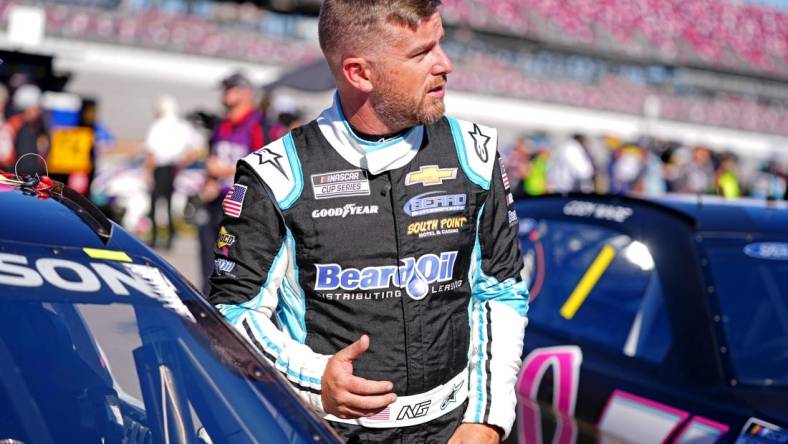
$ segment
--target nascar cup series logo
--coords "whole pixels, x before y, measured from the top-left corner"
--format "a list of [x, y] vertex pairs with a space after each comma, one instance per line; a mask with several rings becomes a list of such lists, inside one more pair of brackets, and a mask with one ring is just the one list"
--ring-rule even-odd
[[343, 268], [337, 264], [315, 264], [317, 271], [315, 291], [328, 291], [340, 289], [351, 291], [356, 290], [371, 290], [384, 289], [393, 287], [404, 288], [407, 294], [414, 300], [420, 300], [426, 297], [430, 290], [430, 284], [451, 281], [453, 277], [453, 271], [457, 256], [457, 251], [442, 252], [439, 256], [434, 254], [426, 254], [418, 258], [404, 258], [401, 265], [372, 266], [361, 269], [353, 268]]

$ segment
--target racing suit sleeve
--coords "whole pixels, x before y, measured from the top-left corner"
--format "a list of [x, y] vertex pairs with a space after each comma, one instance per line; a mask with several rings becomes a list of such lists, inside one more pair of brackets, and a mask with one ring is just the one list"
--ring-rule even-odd
[[320, 414], [324, 413], [321, 400], [321, 380], [329, 355], [316, 354], [303, 342], [299, 322], [287, 322], [295, 318], [291, 314], [303, 309], [303, 297], [294, 272], [293, 242], [282, 215], [269, 191], [245, 162], [239, 162], [233, 190], [241, 188], [245, 192], [241, 199], [237, 193], [235, 201], [241, 200], [241, 209], [235, 211], [238, 217], [230, 216], [225, 212], [215, 250], [216, 258], [215, 269], [210, 279], [211, 285], [209, 300], [241, 334], [251, 342], [271, 364], [283, 374], [302, 397]]
[[472, 286], [472, 297], [469, 312], [470, 319], [469, 382], [469, 403], [462, 422], [492, 424], [504, 430], [506, 437], [511, 430], [515, 417], [516, 398], [515, 387], [522, 363], [521, 359], [524, 330], [527, 322], [528, 300], [528, 289], [520, 274], [523, 265], [518, 240], [518, 223], [509, 190], [504, 184], [501, 167], [500, 157], [496, 156], [491, 177], [489, 194], [480, 212], [469, 278]]

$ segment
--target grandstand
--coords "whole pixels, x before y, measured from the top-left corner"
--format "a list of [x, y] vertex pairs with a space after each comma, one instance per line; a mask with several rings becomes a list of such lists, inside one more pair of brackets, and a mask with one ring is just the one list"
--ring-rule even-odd
[[602, 50], [655, 60], [669, 64], [691, 64], [714, 68], [724, 67], [743, 72], [759, 72], [786, 76], [788, 72], [788, 12], [763, 5], [714, 0], [446, 0], [446, 16], [449, 21], [481, 29], [553, 43], [560, 43], [595, 51]]
[[[720, 0], [445, 0], [443, 11], [446, 22], [450, 25], [495, 33], [545, 44], [571, 47], [577, 50], [623, 55], [668, 65], [686, 65], [717, 69], [723, 68], [741, 73], [788, 77], [788, 11], [768, 6]], [[314, 32], [306, 32], [293, 21], [286, 23], [283, 14], [272, 14], [249, 3], [241, 4], [185, 1], [155, 2], [136, 1], [126, 5], [114, 1], [102, 2], [95, 0], [92, 5], [105, 5], [95, 14], [77, 14], [71, 17], [69, 32], [91, 31], [93, 25], [106, 35], [116, 30], [129, 34], [145, 34], [147, 30], [163, 26], [181, 40], [173, 44], [192, 46], [213, 35], [217, 27], [224, 27], [227, 32], [245, 31], [301, 39], [314, 36]], [[59, 9], [48, 2], [48, 24], [57, 27], [69, 19], [68, 5], [80, 5], [80, 1], [62, 3]], [[142, 20], [142, 26], [124, 23], [123, 19], [134, 21]], [[165, 34], [149, 37], [169, 39]], [[138, 15], [129, 18], [129, 8]]]
[[[648, 119], [788, 136], [788, 11], [766, 4], [713, 0], [444, 0], [443, 14], [448, 27], [445, 48], [455, 62], [455, 71], [450, 78], [451, 89], [475, 94], [615, 113]], [[45, 9], [47, 37], [209, 57], [287, 69], [321, 59], [316, 39], [316, 1], [279, 1], [270, 3], [286, 13], [244, 4], [191, 0], [76, 1], [33, 3]], [[0, 2], [0, 19], [5, 20], [11, 1]]]

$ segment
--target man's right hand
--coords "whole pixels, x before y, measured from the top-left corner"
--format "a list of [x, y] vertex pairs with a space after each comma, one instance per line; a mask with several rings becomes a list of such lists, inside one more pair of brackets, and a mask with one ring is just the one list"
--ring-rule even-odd
[[321, 395], [324, 411], [343, 419], [351, 419], [372, 416], [396, 400], [397, 396], [393, 392], [393, 383], [389, 381], [373, 381], [358, 377], [353, 375], [353, 362], [369, 348], [369, 339], [368, 335], [362, 335], [358, 340], [335, 354], [329, 359], [322, 377], [321, 388]]

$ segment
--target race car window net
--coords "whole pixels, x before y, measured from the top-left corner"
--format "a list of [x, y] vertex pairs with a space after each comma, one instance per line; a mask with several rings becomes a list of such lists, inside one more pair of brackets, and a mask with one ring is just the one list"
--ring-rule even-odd
[[747, 254], [747, 247], [752, 243], [743, 238], [729, 238], [706, 238], [704, 242], [709, 259], [713, 281], [709, 284], [714, 290], [711, 296], [717, 299], [724, 331], [727, 350], [737, 384], [769, 386], [788, 386], [788, 257], [772, 257]]
[[589, 342], [608, 347], [614, 351], [655, 364], [662, 362], [670, 349], [673, 341], [659, 274], [648, 245], [610, 228], [575, 222], [539, 220], [529, 232], [520, 235], [525, 267], [524, 273], [531, 293], [529, 320], [534, 326], [548, 329], [566, 338], [567, 343]]

